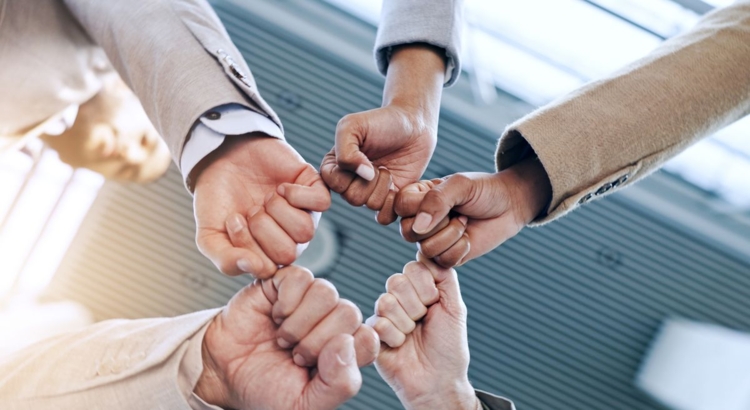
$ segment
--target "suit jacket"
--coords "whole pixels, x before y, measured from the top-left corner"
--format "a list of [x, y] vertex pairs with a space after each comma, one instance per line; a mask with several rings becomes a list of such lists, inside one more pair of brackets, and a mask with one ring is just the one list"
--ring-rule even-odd
[[6, 140], [24, 138], [29, 130], [73, 105], [80, 105], [98, 92], [101, 86], [101, 76], [112, 72], [112, 65], [138, 97], [154, 126], [167, 143], [178, 165], [183, 146], [190, 130], [201, 114], [217, 106], [233, 103], [243, 105], [266, 115], [281, 127], [279, 118], [258, 93], [256, 84], [242, 56], [232, 43], [217, 17], [205, 0], [141, 0], [122, 2], [87, 0], [0, 0], [0, 88], [8, 98], [0, 98], [0, 135]]

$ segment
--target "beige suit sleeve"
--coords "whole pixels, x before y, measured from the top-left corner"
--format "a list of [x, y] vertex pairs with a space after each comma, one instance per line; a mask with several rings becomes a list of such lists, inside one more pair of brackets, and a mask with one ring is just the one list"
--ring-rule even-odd
[[750, 113], [750, 1], [745, 0], [709, 14], [691, 31], [667, 41], [651, 54], [604, 79], [593, 82], [521, 119], [508, 127], [500, 140], [497, 155], [497, 166], [500, 171], [518, 162], [528, 144], [535, 150], [550, 179], [553, 192], [550, 207], [534, 224], [544, 223], [561, 216], [590, 200], [613, 192], [644, 177], [691, 144]]
[[258, 93], [256, 84], [243, 58], [231, 41], [219, 19], [205, 0], [136, 0], [130, 1], [64, 0], [69, 9], [96, 43], [102, 47], [115, 68], [138, 97], [150, 119], [167, 143], [178, 166], [185, 140], [194, 124], [203, 113], [215, 107], [232, 103], [240, 104], [266, 115], [281, 127], [279, 118]]
[[100, 323], [79, 331], [42, 341], [0, 361], [0, 401], [4, 410], [118, 409], [212, 409], [192, 394], [193, 389], [202, 371], [201, 348], [203, 336], [212, 318], [220, 312], [218, 308], [179, 317], [135, 320], [113, 320]]

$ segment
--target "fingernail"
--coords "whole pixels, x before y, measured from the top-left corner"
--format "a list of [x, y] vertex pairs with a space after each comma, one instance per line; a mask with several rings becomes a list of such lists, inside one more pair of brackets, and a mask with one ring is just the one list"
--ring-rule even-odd
[[342, 366], [346, 366], [352, 363], [355, 359], [355, 353], [354, 348], [352, 343], [347, 343], [342, 351], [337, 355], [337, 359]]
[[280, 337], [276, 339], [278, 344], [282, 349], [287, 349], [287, 348], [291, 347], [291, 343]]
[[293, 359], [294, 363], [301, 367], [305, 367], [306, 363], [304, 358], [299, 354], [294, 354]]
[[432, 221], [432, 216], [429, 214], [424, 212], [420, 212], [416, 217], [415, 221], [412, 228], [414, 232], [419, 234], [426, 233]]
[[241, 259], [237, 261], [237, 268], [246, 273], [252, 273], [252, 267], [249, 261], [245, 259]]
[[285, 193], [285, 185], [282, 184], [277, 187], [277, 193], [281, 196], [283, 197]]
[[234, 233], [238, 232], [242, 230], [244, 226], [242, 218], [238, 215], [235, 215], [229, 219], [228, 224], [228, 228]]
[[371, 181], [375, 178], [375, 173], [374, 169], [370, 166], [363, 164], [361, 164], [356, 170], [356, 174], [367, 181]]
[[466, 226], [468, 221], [468, 217], [466, 216], [461, 216], [458, 218], [462, 225]]
[[273, 320], [277, 325], [279, 325], [283, 322], [283, 318], [281, 317], [274, 317]]

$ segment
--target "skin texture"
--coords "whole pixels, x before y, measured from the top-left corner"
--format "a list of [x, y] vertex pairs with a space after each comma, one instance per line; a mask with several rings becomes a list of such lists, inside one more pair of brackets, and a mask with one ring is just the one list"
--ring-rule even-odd
[[379, 374], [395, 391], [405, 408], [409, 410], [474, 410], [482, 408], [468, 380], [469, 353], [466, 322], [467, 312], [460, 293], [456, 272], [451, 269], [443, 269], [424, 258], [421, 262], [412, 262], [406, 265], [402, 274], [395, 274], [388, 279], [386, 292], [376, 301], [375, 314], [366, 321], [378, 332], [381, 339], [381, 351], [375, 363]]
[[[291, 266], [281, 269], [273, 279], [262, 282], [258, 280], [238, 293], [208, 327], [203, 342], [204, 370], [195, 388], [194, 392], [205, 401], [223, 408], [250, 409], [326, 410], [335, 409], [358, 392], [362, 382], [359, 367], [372, 363], [378, 352], [379, 341], [373, 329], [361, 323], [361, 312], [350, 302], [341, 300], [332, 285], [325, 280], [313, 278], [312, 273], [302, 268]], [[289, 339], [292, 334], [299, 343], [281, 346], [279, 338]], [[307, 362], [300, 365], [295, 359], [303, 349], [307, 355]]]
[[80, 106], [77, 117], [72, 127], [59, 136], [43, 136], [42, 138], [52, 149], [56, 150], [62, 161], [76, 168], [86, 168], [99, 173], [109, 179], [130, 182], [149, 182], [157, 179], [165, 173], [169, 166], [171, 159], [167, 146], [162, 140], [146, 115], [138, 99], [116, 74], [107, 78], [101, 91], [90, 100]]
[[397, 190], [418, 180], [425, 170], [435, 148], [441, 95], [445, 72], [444, 58], [437, 49], [427, 45], [414, 44], [397, 48], [392, 55], [385, 84], [382, 108], [348, 115], [341, 119], [337, 126], [334, 146], [321, 163], [321, 174], [327, 185], [353, 206], [365, 206], [376, 211], [386, 210], [377, 216], [378, 223], [388, 224], [396, 220], [396, 216], [388, 205], [392, 203]]
[[[531, 157], [499, 173], [459, 173], [437, 180], [420, 182], [409, 186], [400, 191], [395, 202], [395, 212], [402, 217], [401, 224], [402, 235], [407, 241], [418, 243], [421, 254], [443, 267], [457, 266], [487, 253], [514, 236], [541, 213], [550, 201], [552, 190], [547, 174], [539, 161]], [[444, 220], [453, 216], [449, 224]]]
[[224, 274], [235, 275], [249, 273], [262, 280], [275, 274], [279, 266], [291, 265], [298, 256], [298, 245], [308, 243], [313, 237], [319, 212], [329, 209], [331, 199], [329, 192], [316, 170], [310, 165], [286, 142], [260, 134], [250, 134], [229, 139], [197, 165], [194, 199], [198, 247]]

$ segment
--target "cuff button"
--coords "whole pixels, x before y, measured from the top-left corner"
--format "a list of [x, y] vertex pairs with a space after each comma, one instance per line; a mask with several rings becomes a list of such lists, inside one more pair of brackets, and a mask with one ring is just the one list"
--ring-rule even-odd
[[209, 120], [218, 120], [221, 118], [221, 114], [218, 112], [214, 111], [210, 111], [205, 114], [205, 118]]

